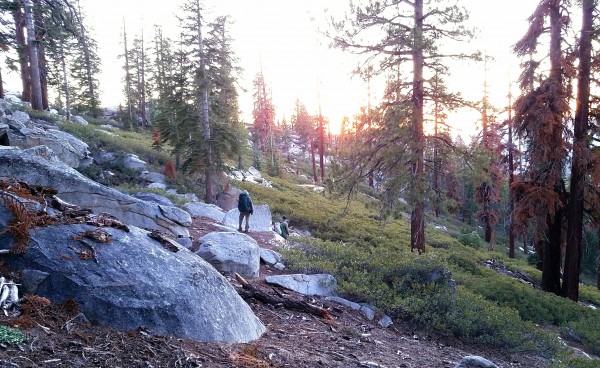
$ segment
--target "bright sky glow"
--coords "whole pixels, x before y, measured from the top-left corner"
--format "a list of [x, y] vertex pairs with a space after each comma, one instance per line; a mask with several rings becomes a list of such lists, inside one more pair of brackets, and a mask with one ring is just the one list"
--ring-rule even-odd
[[[289, 120], [297, 97], [306, 104], [310, 113], [317, 113], [319, 90], [323, 114], [331, 119], [332, 131], [336, 132], [344, 115], [351, 116], [359, 111], [360, 106], [366, 105], [367, 95], [366, 83], [350, 74], [359, 62], [351, 56], [328, 48], [328, 40], [318, 36], [318, 31], [327, 28], [327, 14], [340, 16], [350, 8], [346, 0], [204, 0], [208, 20], [218, 15], [230, 15], [234, 23], [231, 32], [234, 39], [234, 48], [244, 70], [240, 82], [241, 87], [240, 108], [247, 123], [251, 122], [252, 99], [252, 81], [262, 65], [266, 81], [272, 93], [278, 119], [285, 117]], [[122, 51], [122, 26], [124, 17], [130, 41], [143, 28], [147, 40], [151, 39], [154, 24], [162, 25], [167, 35], [176, 35], [177, 29], [176, 14], [181, 1], [135, 0], [81, 0], [81, 4], [94, 31], [102, 61], [102, 73], [100, 77], [101, 97], [104, 106], [117, 106], [124, 100], [122, 91], [123, 61], [117, 57]], [[478, 48], [494, 58], [488, 65], [488, 89], [491, 103], [499, 107], [505, 106], [510, 78], [515, 81], [519, 71], [519, 62], [510, 52], [511, 46], [526, 32], [527, 18], [535, 8], [537, 0], [459, 0], [471, 13], [470, 24], [479, 29], [480, 33], [477, 39], [464, 46], [467, 49]], [[483, 91], [484, 67], [473, 63], [451, 65], [452, 78], [448, 79], [450, 90], [460, 90], [466, 98], [480, 99]], [[480, 117], [477, 113], [462, 112], [451, 116], [450, 122], [464, 138], [476, 131], [474, 121]], [[372, 104], [376, 104], [381, 95], [381, 89], [374, 81], [372, 89]], [[8, 89], [19, 90], [19, 81], [10, 84]], [[9, 80], [15, 81], [16, 74], [12, 73]]]

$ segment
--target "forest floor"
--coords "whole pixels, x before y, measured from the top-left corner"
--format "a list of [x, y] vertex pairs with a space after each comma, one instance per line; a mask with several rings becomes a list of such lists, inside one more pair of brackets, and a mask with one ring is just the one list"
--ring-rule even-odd
[[[17, 367], [141, 367], [149, 368], [166, 367], [246, 367], [250, 368], [271, 367], [453, 367], [466, 355], [479, 355], [491, 360], [501, 367], [548, 367], [548, 361], [534, 355], [501, 353], [495, 350], [470, 347], [455, 340], [436, 339], [420, 335], [408, 324], [397, 320], [388, 328], [381, 327], [358, 312], [319, 297], [308, 297], [267, 284], [263, 281], [266, 275], [286, 273], [261, 263], [260, 278], [249, 281], [253, 287], [264, 293], [296, 301], [303, 301], [327, 309], [330, 320], [313, 315], [266, 304], [255, 300], [248, 300], [249, 305], [267, 328], [265, 334], [255, 342], [243, 344], [202, 343], [184, 339], [151, 335], [147, 330], [120, 331], [87, 323], [76, 310], [75, 305], [53, 305], [40, 297], [28, 297], [23, 303], [21, 317], [0, 316], [0, 324], [19, 328], [25, 332], [28, 341], [19, 345], [0, 345], [0, 368]], [[202, 219], [195, 219], [191, 232], [195, 238], [218, 228]], [[261, 247], [276, 249], [270, 234], [252, 232], [248, 234], [260, 243]], [[236, 280], [228, 278], [238, 291], [243, 288]]]

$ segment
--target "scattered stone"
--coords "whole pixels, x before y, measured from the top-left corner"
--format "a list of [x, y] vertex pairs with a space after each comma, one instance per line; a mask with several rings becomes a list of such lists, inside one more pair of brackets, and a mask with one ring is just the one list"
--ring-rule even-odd
[[107, 164], [111, 162], [114, 162], [116, 158], [114, 154], [115, 153], [104, 151], [103, 151], [97, 155], [93, 158], [93, 160], [96, 164], [101, 165]]
[[340, 297], [335, 296], [331, 296], [326, 298], [326, 300], [332, 301], [350, 308], [350, 309], [355, 310], [360, 310], [361, 306], [360, 304], [351, 301]]
[[281, 262], [282, 258], [281, 254], [275, 251], [269, 249], [261, 248], [260, 251], [260, 257], [263, 262], [270, 265], [274, 265]]
[[248, 170], [248, 173], [255, 178], [262, 178], [262, 175], [259, 170], [258, 170], [252, 166], [250, 166]]
[[192, 202], [198, 202], [200, 201], [196, 194], [192, 193], [186, 193], [182, 195], [187, 201]]
[[384, 315], [378, 322], [378, 324], [384, 328], [386, 328], [393, 324], [393, 322], [392, 318], [387, 315]]
[[193, 217], [207, 217], [219, 222], [223, 221], [225, 214], [218, 206], [212, 204], [208, 204], [200, 202], [188, 202], [182, 206], [182, 209], [189, 213]]
[[72, 117], [72, 121], [76, 123], [81, 125], [86, 126], [89, 124], [87, 120], [86, 120], [82, 117], [78, 115]]
[[326, 274], [315, 274], [311, 275], [299, 274], [292, 274], [288, 275], [266, 276], [266, 283], [275, 284], [294, 291], [304, 295], [333, 296], [336, 286], [336, 280], [332, 275]]
[[193, 244], [193, 239], [190, 237], [178, 237], [180, 238], [176, 238], [176, 242], [183, 247], [187, 249], [191, 249]]
[[19, 130], [26, 127], [26, 125], [29, 121], [30, 119], [29, 115], [25, 112], [17, 110], [12, 112], [12, 114], [6, 116], [7, 122], [10, 127], [14, 129]]
[[162, 174], [155, 172], [143, 171], [140, 175], [141, 178], [147, 181], [154, 183], [166, 183], [166, 176]]
[[196, 253], [220, 271], [229, 274], [233, 274], [237, 273], [245, 278], [255, 278], [259, 276], [260, 258], [260, 249], [256, 241], [250, 237], [244, 234], [235, 232], [214, 232], [203, 236], [199, 240], [199, 247]]
[[276, 263], [273, 267], [281, 271], [283, 271], [285, 269], [285, 265], [281, 263]]
[[498, 368], [498, 366], [489, 360], [479, 356], [464, 356], [461, 360], [454, 368]]
[[361, 308], [359, 310], [368, 320], [372, 321], [375, 317], [376, 312], [375, 307], [365, 304], [361, 304]]
[[159, 189], [166, 190], [166, 184], [162, 183], [152, 183], [148, 185], [147, 188], [154, 189]]
[[147, 163], [139, 158], [137, 155], [133, 154], [127, 154], [127, 155], [123, 157], [123, 165], [127, 168], [133, 170], [143, 171], [147, 169]]

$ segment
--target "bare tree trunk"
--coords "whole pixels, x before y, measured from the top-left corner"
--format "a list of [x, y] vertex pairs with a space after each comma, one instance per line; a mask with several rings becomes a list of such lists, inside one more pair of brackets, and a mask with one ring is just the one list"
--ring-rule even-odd
[[414, 7], [415, 11], [414, 16], [415, 27], [414, 31], [415, 37], [413, 49], [413, 95], [412, 97], [414, 106], [413, 119], [413, 144], [414, 146], [412, 154], [412, 191], [413, 209], [411, 215], [411, 251], [416, 249], [420, 254], [425, 251], [424, 208], [424, 145], [423, 122], [423, 99], [424, 95], [423, 78], [424, 57], [423, 52], [423, 0], [414, 0]]
[[318, 146], [319, 154], [320, 179], [321, 184], [322, 182], [323, 184], [325, 175], [324, 156], [324, 142], [325, 138], [324, 134], [323, 117], [321, 112], [321, 108], [319, 105], [319, 124], [318, 128], [319, 136], [319, 148]]
[[554, 218], [549, 218], [549, 223], [550, 223], [547, 240], [543, 241], [544, 248], [543, 251], [542, 278], [542, 286], [543, 290], [557, 294], [559, 293], [561, 288], [560, 281], [560, 266], [561, 254], [560, 245], [562, 226], [562, 222], [563, 210], [561, 209], [556, 211]]
[[44, 110], [49, 110], [48, 93], [48, 86], [47, 75], [48, 73], [46, 65], [45, 46], [43, 40], [43, 32], [45, 31], [45, 27], [42, 16], [40, 6], [34, 8], [34, 24], [36, 32], [36, 40], [38, 47], [39, 68], [40, 72], [41, 95], [42, 97], [42, 106]]
[[146, 100], [145, 79], [145, 59], [144, 40], [144, 36], [142, 28], [141, 43], [141, 71], [140, 106], [142, 124], [142, 127], [146, 127], [146, 103], [145, 98]]
[[580, 42], [578, 83], [574, 129], [570, 191], [568, 214], [568, 222], [564, 272], [562, 289], [563, 295], [574, 301], [578, 301], [580, 266], [582, 250], [585, 174], [586, 168], [586, 152], [588, 148], [586, 139], [588, 134], [591, 58], [593, 24], [594, 0], [583, 0], [583, 18]]
[[24, 16], [21, 10], [22, 6], [22, 0], [17, 0], [17, 5], [12, 13], [15, 24], [16, 48], [19, 59], [21, 79], [22, 83], [22, 95], [21, 97], [22, 101], [31, 102], [31, 79], [29, 66], [28, 62], [27, 47], [24, 29], [25, 25], [25, 21]]
[[125, 77], [126, 82], [127, 100], [127, 105], [130, 123], [134, 121], [132, 102], [131, 93], [131, 77], [129, 63], [129, 58], [127, 44], [127, 38], [125, 20], [123, 17], [123, 29], [124, 45], [125, 67], [126, 76]]
[[[435, 217], [439, 217], [440, 213], [441, 201], [441, 195], [439, 185], [439, 176], [441, 168], [441, 164], [439, 161], [439, 149], [438, 136], [439, 110], [438, 95], [434, 96], [435, 101], [434, 102], [435, 106], [434, 111], [434, 135], [433, 158], [434, 162], [433, 183], [433, 189], [435, 197], [434, 206], [434, 211]], [[437, 86], [437, 79], [436, 81], [435, 92], [433, 93], [437, 93], [438, 84]]]
[[202, 123], [202, 129], [204, 138], [206, 155], [205, 183], [206, 187], [205, 194], [205, 203], [214, 203], [215, 199], [213, 194], [214, 180], [213, 156], [212, 149], [210, 123], [209, 117], [208, 94], [208, 79], [206, 75], [206, 56], [204, 52], [204, 46], [201, 28], [202, 27], [201, 20], [200, 1], [196, 1], [197, 18], [198, 44], [200, 56], [201, 82], [200, 100], [201, 110], [199, 113]]
[[[508, 103], [508, 156], [509, 176], [508, 180], [509, 200], [509, 227], [508, 231], [509, 239], [509, 258], [515, 258], [515, 245], [514, 222], [514, 192], [512, 188], [514, 180], [514, 159], [513, 155], [514, 149], [513, 144], [512, 121], [512, 96], [509, 86]], [[526, 245], [524, 245], [524, 250], [526, 250]]]
[[33, 4], [32, 0], [24, 0], [25, 21], [27, 30], [27, 47], [29, 58], [31, 78], [32, 98], [31, 104], [34, 110], [43, 110], [41, 84], [37, 42], [35, 39], [35, 29], [33, 19]]
[[[88, 85], [88, 92], [90, 96], [90, 101], [92, 112], [92, 117], [97, 117], [98, 103], [95, 96], [95, 89], [92, 76], [90, 55], [89, 48], [86, 38], [85, 30], [82, 22], [80, 18], [79, 29], [80, 27], [80, 38], [79, 42], [81, 42], [83, 47], [84, 54], [84, 58], [86, 74], [86, 81]], [[78, 11], [81, 19], [81, 10], [79, 0], [78, 1]]]
[[[369, 64], [367, 71], [367, 83], [368, 91], [367, 112], [367, 116], [366, 116], [369, 133], [371, 132], [372, 125], [371, 104], [371, 68]], [[374, 186], [374, 177], [372, 169], [368, 174], [368, 183], [369, 187], [373, 188]]]
[[318, 182], [318, 178], [317, 174], [316, 165], [315, 152], [314, 141], [312, 137], [310, 137], [310, 148], [311, 152], [312, 168], [313, 178], [313, 182], [316, 183]]
[[63, 89], [65, 94], [66, 112], [66, 116], [68, 122], [71, 118], [71, 110], [70, 91], [68, 81], [68, 76], [64, 50], [63, 46], [61, 44], [61, 60], [63, 75]]

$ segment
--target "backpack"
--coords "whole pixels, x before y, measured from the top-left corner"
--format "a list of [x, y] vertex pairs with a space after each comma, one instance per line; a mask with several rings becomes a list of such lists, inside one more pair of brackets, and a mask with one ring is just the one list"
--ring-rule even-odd
[[247, 194], [242, 193], [239, 197], [238, 206], [238, 211], [246, 213], [251, 212], [252, 208], [251, 200]]

